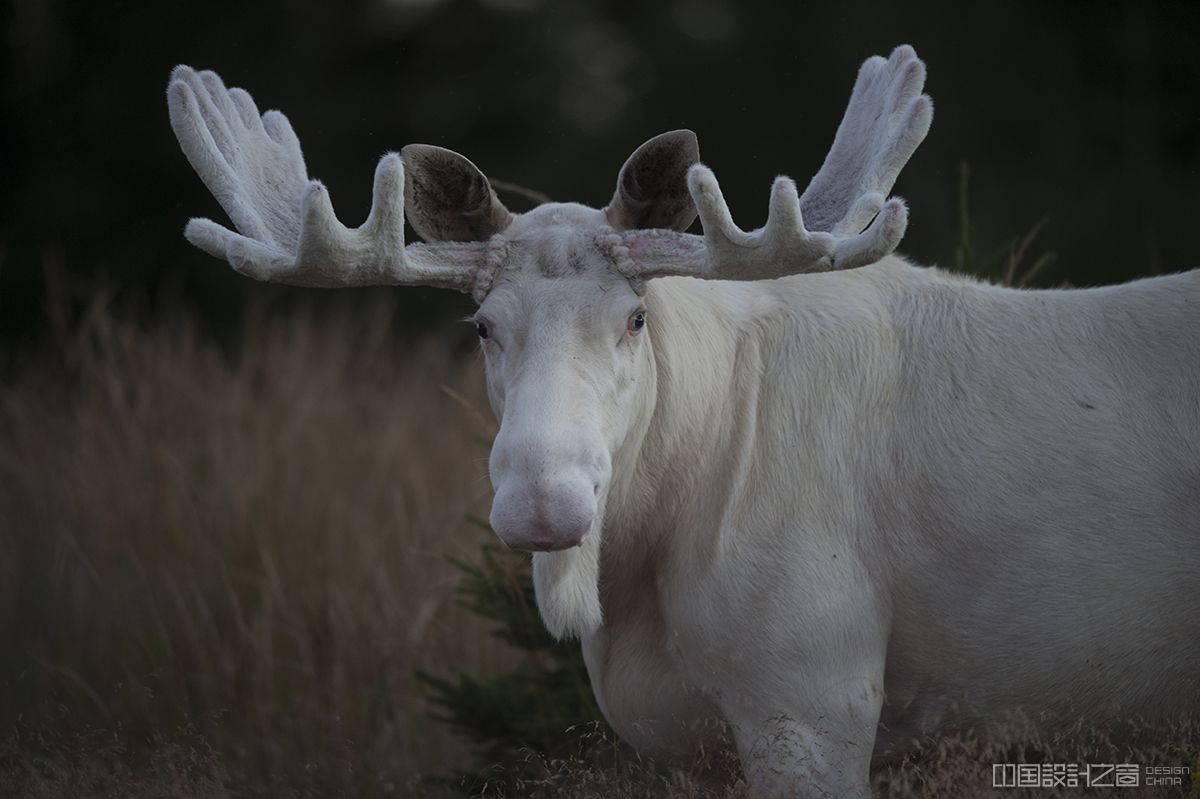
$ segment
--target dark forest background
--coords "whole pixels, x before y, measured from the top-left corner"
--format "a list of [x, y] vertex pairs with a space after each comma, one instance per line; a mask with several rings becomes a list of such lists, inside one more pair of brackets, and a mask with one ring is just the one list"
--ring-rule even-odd
[[[689, 0], [651, 3], [530, 0], [393, 0], [158, 3], [111, 0], [14, 0], [3, 13], [3, 121], [0, 142], [0, 342], [10, 365], [35, 349], [43, 332], [47, 274], [77, 304], [102, 285], [127, 307], [159, 317], [188, 308], [221, 337], [250, 298], [284, 308], [303, 292], [253, 284], [186, 244], [180, 230], [192, 214], [226, 221], [180, 152], [168, 125], [164, 89], [176, 62], [219, 71], [229, 84], [249, 88], [261, 107], [285, 110], [301, 138], [311, 174], [329, 184], [341, 219], [355, 225], [368, 211], [372, 171], [379, 154], [411, 142], [435, 143], [463, 152], [490, 175], [560, 198], [600, 205], [610, 197], [617, 170], [629, 152], [650, 135], [679, 126], [698, 131], [703, 159], [717, 171], [738, 222], [747, 230], [763, 221], [770, 179], [781, 172], [805, 182], [821, 163], [862, 59], [908, 41], [926, 61], [936, 116], [931, 134], [901, 177], [896, 190], [910, 201], [911, 224], [901, 250], [919, 263], [953, 266], [959, 234], [959, 164], [970, 164], [970, 211], [980, 252], [1001, 248], [1045, 218], [1035, 248], [1057, 254], [1035, 283], [1089, 285], [1200, 265], [1194, 196], [1200, 177], [1200, 4], [1043, 2], [951, 4], [921, 0], [899, 3], [772, 3]], [[413, 328], [446, 325], [466, 307], [461, 297], [412, 289], [389, 294]], [[335, 292], [311, 299], [318, 304], [340, 302]], [[524, 208], [520, 197], [504, 196], [511, 208]]]

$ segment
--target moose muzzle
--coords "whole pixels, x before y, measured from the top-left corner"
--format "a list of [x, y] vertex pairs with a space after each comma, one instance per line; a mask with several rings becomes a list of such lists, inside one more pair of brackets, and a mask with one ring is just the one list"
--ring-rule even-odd
[[491, 527], [509, 548], [532, 551], [558, 551], [578, 546], [592, 528], [597, 511], [597, 500], [600, 489], [608, 480], [609, 458], [597, 435], [579, 430], [560, 430], [558, 435], [516, 430], [503, 427], [493, 446], [490, 468], [495, 495], [490, 518]]

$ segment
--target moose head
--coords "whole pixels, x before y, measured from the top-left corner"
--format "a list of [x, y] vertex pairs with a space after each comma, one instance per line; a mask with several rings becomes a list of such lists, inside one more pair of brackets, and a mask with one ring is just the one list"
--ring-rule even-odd
[[[929, 129], [933, 107], [922, 91], [926, 71], [911, 47], [864, 62], [830, 153], [802, 195], [788, 177], [775, 179], [766, 226], [748, 233], [734, 223], [713, 172], [700, 163], [696, 136], [683, 129], [656, 136], [637, 148], [620, 170], [612, 200], [600, 210], [573, 203], [547, 203], [519, 215], [506, 210], [483, 173], [462, 155], [438, 147], [414, 144], [383, 156], [375, 171], [372, 209], [363, 225], [349, 229], [336, 218], [326, 186], [309, 178], [298, 139], [283, 113], [259, 110], [245, 90], [227, 88], [215, 73], [177, 66], [167, 88], [171, 123], [187, 158], [233, 222], [237, 233], [207, 219], [191, 219], [184, 232], [190, 242], [257, 280], [304, 286], [427, 285], [468, 292], [480, 306], [472, 318], [485, 356], [488, 394], [501, 425], [488, 464], [495, 494], [490, 523], [507, 546], [536, 552], [534, 569], [540, 607], [552, 632], [590, 628], [601, 622], [596, 582], [605, 509], [614, 486], [631, 480], [658, 405], [654, 343], [656, 324], [687, 324], [686, 310], [672, 307], [667, 284], [678, 279], [753, 281], [869, 265], [892, 253], [905, 231], [908, 213], [902, 200], [887, 197], [899, 173]], [[405, 217], [425, 243], [405, 243]], [[698, 214], [704, 234], [685, 233]]]

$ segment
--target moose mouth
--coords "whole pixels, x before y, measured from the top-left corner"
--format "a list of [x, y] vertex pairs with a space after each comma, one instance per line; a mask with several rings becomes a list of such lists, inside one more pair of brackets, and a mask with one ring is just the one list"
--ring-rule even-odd
[[573, 540], [566, 540], [544, 539], [545, 540], [532, 539], [522, 545], [518, 546], [509, 545], [509, 548], [523, 551], [538, 552], [551, 552], [567, 550], [581, 546], [587, 535], [587, 531], [583, 535]]
[[535, 552], [548, 552], [565, 550], [580, 546], [592, 527], [597, 511], [597, 498], [589, 483], [581, 480], [568, 480], [549, 485], [517, 481], [501, 486], [495, 495], [490, 516], [491, 526], [503, 543], [511, 549]]

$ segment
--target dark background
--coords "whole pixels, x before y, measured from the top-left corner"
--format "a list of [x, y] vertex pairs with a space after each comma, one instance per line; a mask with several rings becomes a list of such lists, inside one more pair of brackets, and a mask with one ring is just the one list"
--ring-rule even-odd
[[[970, 164], [970, 207], [980, 253], [999, 249], [1046, 218], [1033, 249], [1058, 256], [1034, 283], [1090, 285], [1200, 265], [1193, 197], [1200, 172], [1200, 3], [896, 3], [572, 2], [544, 0], [363, 0], [341, 3], [288, 0], [194, 3], [15, 0], [3, 13], [3, 122], [0, 138], [0, 344], [10, 365], [43, 341], [47, 274], [72, 303], [111, 289], [118, 304], [155, 318], [193, 312], [208, 332], [224, 337], [249, 299], [280, 309], [313, 292], [254, 284], [186, 244], [180, 230], [192, 214], [227, 221], [180, 153], [168, 123], [164, 91], [173, 64], [218, 70], [230, 85], [248, 88], [262, 107], [284, 109], [301, 138], [311, 174], [328, 183], [342, 221], [356, 225], [367, 212], [377, 156], [410, 142], [430, 142], [461, 151], [492, 177], [519, 183], [558, 199], [601, 205], [609, 198], [622, 160], [645, 138], [670, 128], [690, 127], [700, 135], [702, 158], [716, 170], [737, 220], [747, 230], [763, 222], [770, 179], [781, 172], [806, 182], [824, 158], [861, 60], [908, 41], [926, 61], [936, 114], [932, 132], [896, 185], [910, 203], [911, 223], [901, 250], [919, 263], [953, 266], [959, 230], [959, 163]], [[412, 329], [442, 329], [466, 307], [464, 298], [429, 290], [392, 291]], [[328, 292], [310, 301], [336, 304], [357, 291]], [[520, 198], [503, 195], [511, 209], [528, 207]]]

